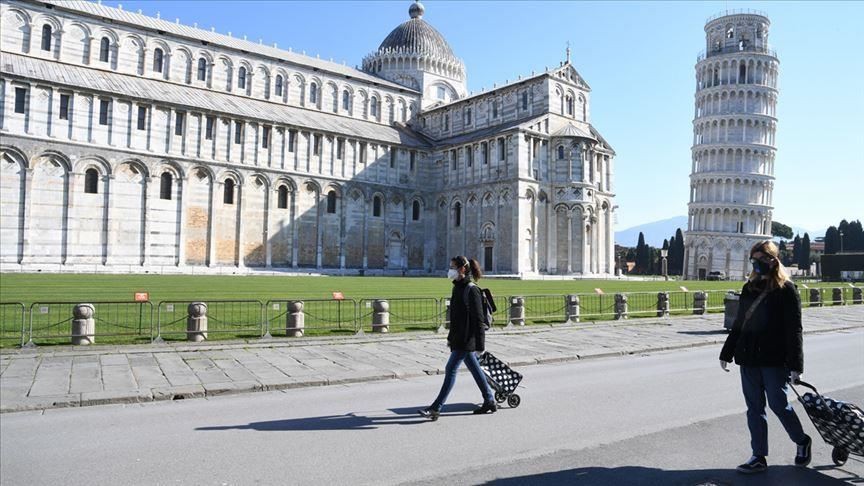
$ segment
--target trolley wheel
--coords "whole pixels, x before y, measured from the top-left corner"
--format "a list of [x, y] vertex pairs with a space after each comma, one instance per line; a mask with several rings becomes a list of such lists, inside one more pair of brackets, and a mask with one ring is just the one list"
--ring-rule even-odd
[[849, 456], [849, 451], [846, 450], [839, 447], [834, 447], [832, 451], [832, 459], [835, 465], [839, 466], [843, 466], [846, 462]]
[[521, 397], [517, 394], [512, 394], [507, 398], [507, 402], [510, 407], [512, 408], [516, 408], [520, 405], [521, 401]]
[[505, 395], [501, 392], [495, 392], [494, 398], [497, 403], [502, 403], [507, 399]]

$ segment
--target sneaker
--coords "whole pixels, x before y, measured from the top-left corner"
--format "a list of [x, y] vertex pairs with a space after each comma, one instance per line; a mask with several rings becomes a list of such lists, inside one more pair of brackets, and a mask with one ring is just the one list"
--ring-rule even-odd
[[492, 402], [484, 402], [483, 405], [474, 410], [472, 414], [478, 414], [495, 413], [497, 410], [497, 405], [494, 401]]
[[767, 468], [767, 462], [765, 456], [752, 456], [748, 461], [741, 465], [737, 466], [736, 470], [741, 473], [746, 474], [752, 474], [764, 472]]
[[797, 445], [797, 451], [794, 462], [796, 466], [803, 467], [807, 466], [811, 461], [812, 456], [811, 452], [812, 440], [809, 436], [806, 436], [806, 442]]
[[426, 408], [418, 410], [418, 414], [423, 417], [431, 419], [432, 421], [436, 421], [440, 415], [440, 412], [431, 408]]

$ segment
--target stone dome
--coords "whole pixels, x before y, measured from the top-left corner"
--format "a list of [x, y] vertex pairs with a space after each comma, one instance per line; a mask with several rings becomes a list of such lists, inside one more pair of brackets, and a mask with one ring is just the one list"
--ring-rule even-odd
[[420, 54], [439, 58], [439, 59], [459, 63], [451, 48], [442, 35], [433, 27], [421, 18], [426, 10], [420, 2], [414, 2], [409, 9], [410, 19], [397, 27], [383, 40], [378, 49], [378, 54], [391, 53]]

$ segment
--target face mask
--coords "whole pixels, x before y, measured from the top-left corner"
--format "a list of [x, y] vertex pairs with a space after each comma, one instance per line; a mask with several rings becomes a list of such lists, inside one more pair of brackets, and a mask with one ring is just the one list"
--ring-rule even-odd
[[454, 281], [458, 279], [459, 277], [459, 273], [457, 269], [452, 269], [452, 268], [448, 270], [447, 277], [449, 280]]
[[760, 260], [755, 259], [751, 259], [751, 263], [753, 267], [754, 272], [760, 275], [767, 275], [770, 271], [770, 265]]

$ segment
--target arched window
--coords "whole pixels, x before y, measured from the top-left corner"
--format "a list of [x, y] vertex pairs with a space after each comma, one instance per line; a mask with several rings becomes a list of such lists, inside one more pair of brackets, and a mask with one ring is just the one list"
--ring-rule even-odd
[[52, 27], [48, 24], [44, 24], [42, 28], [41, 47], [42, 51], [51, 51], [52, 39]]
[[376, 217], [380, 217], [381, 215], [381, 199], [380, 197], [376, 195], [373, 199], [373, 216]]
[[92, 194], [98, 194], [98, 172], [95, 168], [90, 168], [85, 171], [85, 193]]
[[161, 48], [157, 48], [154, 50], [153, 65], [153, 72], [163, 73], [163, 59], [164, 55]]
[[198, 81], [206, 81], [207, 71], [207, 63], [206, 59], [202, 57], [203, 58], [199, 58], [197, 68], [197, 77]]
[[342, 94], [342, 100], [343, 110], [349, 111], [350, 109], [350, 94], [348, 90], [344, 90]]
[[229, 205], [234, 205], [234, 194], [235, 182], [231, 179], [227, 179], [224, 183], [223, 203]]
[[527, 111], [528, 107], [528, 92], [523, 90], [522, 95], [522, 109]]
[[461, 226], [461, 210], [462, 208], [461, 203], [457, 202], [454, 207], [454, 220], [456, 228]]
[[418, 201], [414, 201], [412, 205], [412, 221], [419, 221], [420, 217], [420, 204]]
[[562, 146], [558, 146], [557, 153], [559, 161], [560, 159], [564, 159], [564, 147]]
[[283, 94], [283, 78], [281, 75], [277, 75], [275, 82], [275, 89], [274, 91], [276, 96], [280, 96], [280, 98]]
[[288, 209], [288, 189], [284, 184], [278, 188], [278, 196], [277, 207], [280, 209]]
[[739, 70], [738, 83], [746, 83], [746, 66], [744, 63], [740, 63], [742, 64], [739, 64]]
[[238, 87], [241, 89], [246, 89], [246, 78], [247, 72], [246, 68], [241, 66], [238, 72]]
[[337, 197], [335, 191], [332, 190], [327, 193], [327, 203], [326, 210], [328, 214], [336, 214], [336, 201]]
[[309, 98], [310, 102], [314, 105], [317, 105], [318, 97], [318, 88], [316, 83], [312, 83], [311, 82], [309, 91], [310, 95]]
[[110, 51], [110, 41], [108, 37], [103, 37], [100, 42], [100, 51], [99, 58], [100, 62], [109, 62]]
[[173, 178], [172, 174], [168, 172], [161, 173], [160, 182], [160, 199], [165, 200], [172, 200], [172, 192]]
[[568, 95], [566, 98], [567, 115], [573, 116], [574, 112], [574, 101], [572, 97]]
[[370, 106], [371, 116], [374, 118], [378, 118], [378, 99], [374, 97], [372, 98], [371, 99]]

